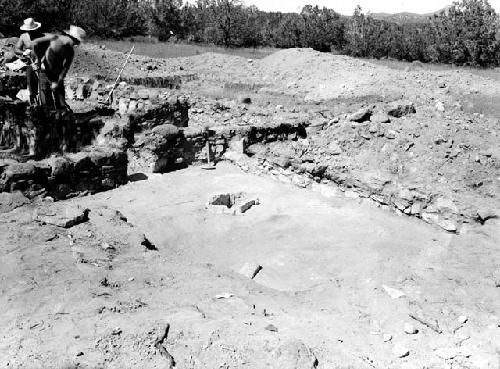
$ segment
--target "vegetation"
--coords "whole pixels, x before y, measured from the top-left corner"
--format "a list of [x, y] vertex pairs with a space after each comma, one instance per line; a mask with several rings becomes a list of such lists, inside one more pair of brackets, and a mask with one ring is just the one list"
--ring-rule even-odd
[[478, 66], [496, 66], [500, 64], [499, 50], [500, 40], [499, 18], [487, 0], [460, 0], [444, 11], [421, 21], [399, 22], [374, 18], [357, 7], [351, 17], [342, 16], [331, 9], [307, 5], [300, 14], [288, 13], [262, 12], [254, 6], [245, 6], [238, 0], [198, 0], [195, 4], [185, 3], [180, 0], [0, 0], [0, 31], [6, 35], [18, 34], [18, 26], [25, 17], [32, 16], [42, 22], [46, 30], [62, 29], [72, 23], [82, 26], [92, 35], [104, 38], [122, 38], [134, 35], [153, 35], [164, 41], [174, 34], [176, 39], [192, 42], [213, 44], [228, 47], [309, 47], [322, 51], [332, 51], [360, 57], [391, 58], [400, 60], [445, 63]]

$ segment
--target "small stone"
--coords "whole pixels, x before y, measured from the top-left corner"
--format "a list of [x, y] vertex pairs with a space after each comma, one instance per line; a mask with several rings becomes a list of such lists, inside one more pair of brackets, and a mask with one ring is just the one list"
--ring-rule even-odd
[[386, 138], [391, 139], [395, 139], [396, 137], [397, 132], [393, 130], [388, 130], [386, 134], [385, 133]]
[[392, 339], [392, 335], [390, 334], [384, 334], [383, 337], [383, 342], [390, 342]]
[[439, 357], [445, 360], [449, 360], [454, 358], [460, 354], [460, 352], [458, 349], [454, 348], [439, 348], [435, 350], [435, 354]]
[[404, 332], [408, 334], [413, 335], [418, 333], [418, 330], [410, 323], [405, 323], [404, 326]]
[[436, 110], [440, 112], [445, 112], [445, 108], [444, 103], [440, 102], [437, 102], [435, 106]]
[[459, 317], [458, 320], [458, 321], [460, 324], [464, 324], [468, 321], [468, 317], [463, 315]]
[[453, 233], [457, 232], [458, 228], [456, 223], [454, 221], [447, 219], [439, 219], [437, 223], [441, 228], [449, 232]]
[[405, 296], [405, 293], [401, 291], [385, 285], [382, 285], [382, 287], [387, 294], [393, 299], [397, 299]]
[[122, 333], [122, 329], [118, 327], [114, 329], [111, 334], [114, 335], [120, 335]]
[[273, 332], [278, 332], [278, 328], [275, 326], [271, 324], [270, 324], [264, 328], [267, 330]]
[[403, 358], [409, 356], [410, 353], [408, 349], [405, 347], [397, 344], [397, 345], [394, 346], [392, 351], [393, 355], [397, 357], [398, 358]]
[[116, 249], [108, 243], [107, 242], [104, 242], [101, 244], [101, 248], [106, 251], [111, 251]]

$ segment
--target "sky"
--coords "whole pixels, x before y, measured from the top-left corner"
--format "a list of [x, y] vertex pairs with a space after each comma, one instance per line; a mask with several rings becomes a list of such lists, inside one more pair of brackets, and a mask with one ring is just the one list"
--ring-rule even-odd
[[[351, 15], [357, 5], [360, 5], [365, 13], [369, 11], [373, 13], [384, 12], [390, 13], [409, 12], [423, 14], [433, 12], [439, 10], [452, 3], [454, 0], [242, 0], [245, 5], [255, 5], [260, 9], [266, 11], [297, 12], [301, 10], [304, 5], [308, 4], [331, 8], [340, 13], [346, 15]], [[490, 0], [490, 3], [498, 13], [500, 10], [500, 0]]]

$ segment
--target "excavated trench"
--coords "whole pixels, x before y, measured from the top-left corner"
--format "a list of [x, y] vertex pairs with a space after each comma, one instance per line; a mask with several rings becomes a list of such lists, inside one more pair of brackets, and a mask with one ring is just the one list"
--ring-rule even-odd
[[0, 192], [22, 192], [28, 199], [43, 194], [59, 199], [111, 189], [121, 185], [140, 174], [164, 173], [209, 162], [216, 163], [222, 160], [232, 161], [244, 170], [272, 176], [278, 180], [325, 193], [366, 199], [402, 215], [414, 216], [452, 232], [458, 232], [461, 222], [486, 222], [491, 214], [462, 214], [451, 204], [415, 190], [402, 188], [390, 179], [366, 173], [348, 175], [334, 168], [294, 157], [295, 154], [281, 155], [270, 154], [268, 149], [278, 145], [286, 151], [294, 151], [325, 126], [301, 119], [290, 119], [286, 121], [268, 121], [264, 124], [230, 124], [205, 127], [190, 124], [190, 103], [187, 97], [174, 92], [177, 86], [173, 81], [165, 91], [137, 86], [125, 85], [118, 89], [112, 105], [108, 107], [98, 103], [108, 94], [101, 80], [79, 79], [68, 84], [74, 89], [69, 92], [78, 107], [75, 113], [53, 112], [30, 108], [25, 104], [11, 98], [7, 92], [15, 89], [14, 81], [24, 82], [9, 75], [3, 89], [4, 97], [0, 101], [2, 107], [0, 143], [3, 147], [0, 156]]

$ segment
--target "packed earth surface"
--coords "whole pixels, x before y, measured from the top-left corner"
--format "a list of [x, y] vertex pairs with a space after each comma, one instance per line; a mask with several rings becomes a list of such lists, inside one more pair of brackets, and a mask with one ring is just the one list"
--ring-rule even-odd
[[[211, 53], [185, 58], [161, 59], [132, 55], [123, 74], [113, 107], [117, 113], [105, 119], [91, 146], [121, 151], [128, 159], [128, 183], [58, 197], [50, 193], [0, 192], [0, 368], [272, 368], [279, 369], [346, 368], [500, 368], [500, 127], [495, 109], [500, 93], [498, 82], [462, 69], [432, 71], [417, 62], [399, 70], [344, 56], [321, 53], [308, 49], [289, 49], [258, 60]], [[107, 95], [91, 93], [100, 84], [112, 84], [127, 56], [97, 45], [83, 45], [78, 52], [67, 83], [72, 90], [69, 102], [75, 111], [86, 111]], [[152, 109], [169, 117], [169, 125], [149, 115], [135, 112]], [[203, 156], [205, 144], [214, 146]]]

